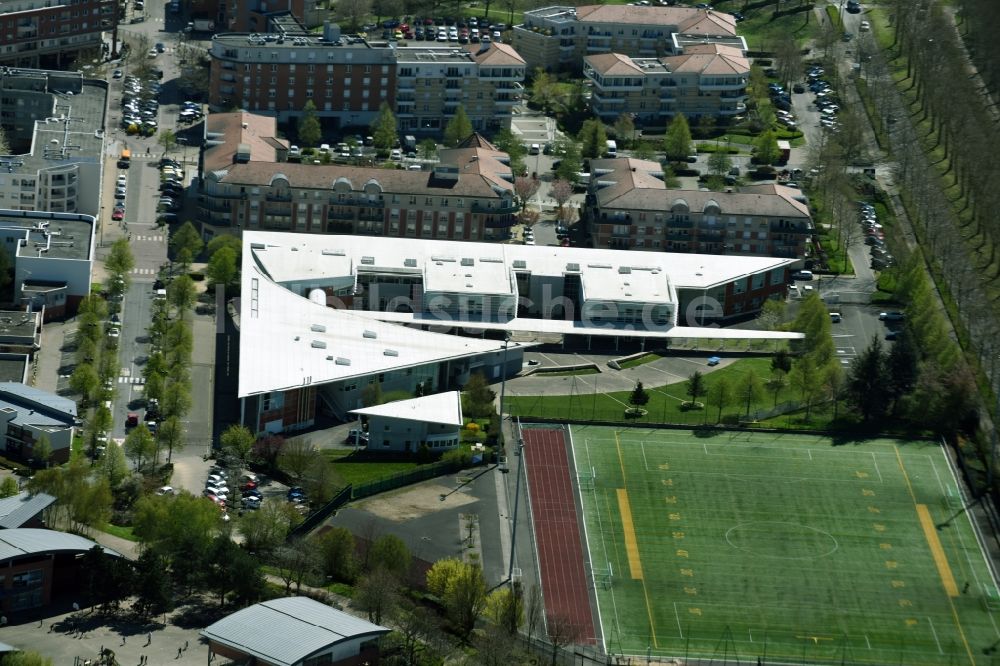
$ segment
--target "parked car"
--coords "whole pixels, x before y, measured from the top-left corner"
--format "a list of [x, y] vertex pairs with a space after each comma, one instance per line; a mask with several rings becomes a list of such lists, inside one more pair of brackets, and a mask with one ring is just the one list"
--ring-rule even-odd
[[879, 319], [886, 322], [899, 322], [905, 320], [905, 314], [902, 312], [895, 311], [891, 312], [880, 312]]

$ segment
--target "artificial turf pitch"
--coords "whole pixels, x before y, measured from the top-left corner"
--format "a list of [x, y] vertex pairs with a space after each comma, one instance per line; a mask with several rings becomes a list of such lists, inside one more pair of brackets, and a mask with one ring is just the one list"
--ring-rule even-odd
[[944, 452], [935, 443], [871, 440], [835, 446], [828, 437], [727, 432], [701, 438], [691, 431], [623, 429], [577, 426], [570, 429], [589, 554], [604, 644], [608, 654], [719, 659], [734, 663], [903, 664], [992, 664], [1000, 633], [986, 600], [996, 598], [996, 588]]

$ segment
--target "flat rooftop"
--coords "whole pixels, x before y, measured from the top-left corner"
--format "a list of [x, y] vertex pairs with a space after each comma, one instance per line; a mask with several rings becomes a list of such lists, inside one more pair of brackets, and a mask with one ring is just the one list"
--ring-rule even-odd
[[586, 301], [649, 303], [664, 303], [675, 299], [670, 289], [669, 278], [661, 268], [653, 266], [646, 267], [638, 266], [620, 266], [616, 269], [612, 264], [590, 264], [585, 271], [581, 271], [582, 295]]
[[515, 293], [510, 270], [504, 263], [501, 257], [481, 257], [477, 260], [473, 258], [463, 258], [441, 255], [424, 264], [424, 293], [438, 292], [511, 296]]
[[[573, 273], [585, 274], [594, 271], [621, 281], [622, 269], [659, 270], [674, 289], [708, 289], [759, 272], [788, 266], [795, 260], [784, 258], [697, 254], [485, 243], [454, 241], [248, 231], [243, 234], [246, 252], [268, 276], [277, 283], [307, 282], [322, 277], [343, 276], [345, 270], [420, 274], [443, 257], [457, 262], [456, 271], [469, 268], [468, 272], [485, 271], [486, 275], [506, 276], [513, 272], [558, 276]], [[611, 266], [610, 275], [604, 267]]]
[[463, 48], [453, 47], [438, 47], [426, 46], [424, 47], [409, 47], [397, 50], [397, 61], [402, 64], [407, 63], [435, 62], [448, 63], [475, 63], [473, 53]]
[[0, 355], [0, 382], [23, 382], [26, 378], [26, 371], [29, 362], [29, 358], [27, 354], [9, 354], [5, 353]]
[[22, 311], [14, 311], [0, 310], [0, 344], [30, 345], [34, 342], [35, 334], [38, 324], [38, 313], [30, 313]]
[[50, 72], [43, 70], [21, 70], [7, 67], [5, 71], [0, 71], [0, 87], [5, 95], [16, 96], [24, 83], [24, 92], [39, 92], [35, 87], [41, 80], [45, 82], [44, 90], [51, 95], [52, 106], [47, 118], [36, 120], [32, 144], [30, 152], [0, 159], [0, 173], [35, 175], [39, 170], [57, 168], [62, 165], [82, 162], [99, 163], [103, 155], [105, 116], [107, 104], [107, 82], [84, 79], [78, 86], [71, 85], [73, 77], [65, 72]]
[[94, 226], [94, 217], [80, 214], [45, 213], [38, 211], [22, 211], [0, 210], [0, 230], [16, 230], [22, 239], [17, 250], [17, 256], [22, 257], [42, 256], [47, 258], [85, 260], [90, 258]]

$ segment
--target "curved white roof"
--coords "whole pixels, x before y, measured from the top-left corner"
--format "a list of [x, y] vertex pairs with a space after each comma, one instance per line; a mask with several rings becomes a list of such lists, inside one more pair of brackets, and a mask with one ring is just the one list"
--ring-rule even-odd
[[292, 666], [329, 647], [348, 640], [379, 636], [388, 633], [389, 629], [363, 620], [306, 597], [286, 597], [255, 604], [234, 613], [207, 627], [201, 634], [210, 640], [279, 666]]
[[[81, 536], [53, 530], [30, 528], [14, 528], [0, 531], [0, 562], [13, 558], [51, 552], [62, 552], [87, 551], [99, 544]], [[119, 552], [103, 547], [104, 552], [110, 555], [120, 556]]]

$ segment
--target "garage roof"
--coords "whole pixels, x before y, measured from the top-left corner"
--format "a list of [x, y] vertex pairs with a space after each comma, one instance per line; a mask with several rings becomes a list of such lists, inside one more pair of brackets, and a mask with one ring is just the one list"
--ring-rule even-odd
[[[87, 551], [99, 544], [80, 536], [53, 530], [29, 528], [17, 528], [0, 531], [0, 562], [17, 557], [52, 552], [62, 552]], [[110, 555], [121, 556], [117, 552], [108, 548], [103, 548], [104, 552]]]
[[348, 640], [379, 636], [388, 633], [389, 629], [363, 620], [306, 597], [287, 597], [255, 604], [230, 615], [207, 627], [200, 634], [210, 640], [279, 666], [291, 666], [328, 647]]

